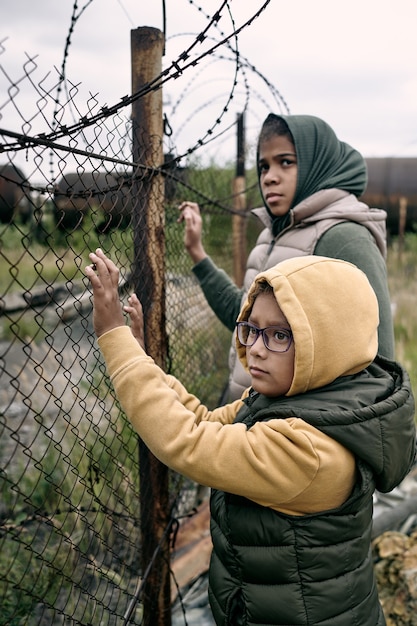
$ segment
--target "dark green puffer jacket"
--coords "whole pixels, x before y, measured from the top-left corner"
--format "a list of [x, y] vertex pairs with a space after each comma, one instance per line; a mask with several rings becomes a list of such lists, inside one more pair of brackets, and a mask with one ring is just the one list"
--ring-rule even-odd
[[372, 522], [372, 495], [376, 487], [384, 492], [393, 489], [407, 474], [415, 458], [414, 402], [408, 376], [398, 363], [377, 357], [374, 363], [359, 374], [341, 377], [325, 387], [292, 397], [269, 398], [253, 393], [235, 419], [250, 427], [257, 421], [298, 416], [340, 442], [354, 453], [357, 459], [357, 482], [351, 495], [342, 507], [314, 515], [289, 516], [258, 505], [244, 498], [214, 490], [211, 499], [211, 528], [213, 544], [209, 594], [212, 611], [218, 626], [383, 626], [385, 621], [378, 599], [370, 545]]

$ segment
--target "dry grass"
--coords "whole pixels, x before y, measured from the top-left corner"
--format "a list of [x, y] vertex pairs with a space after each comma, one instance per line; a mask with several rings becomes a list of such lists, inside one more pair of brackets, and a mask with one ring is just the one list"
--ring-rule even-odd
[[403, 246], [399, 246], [397, 238], [391, 244], [388, 251], [388, 277], [394, 316], [394, 327], [396, 346], [396, 358], [409, 372], [414, 391], [417, 393], [417, 234], [407, 234]]

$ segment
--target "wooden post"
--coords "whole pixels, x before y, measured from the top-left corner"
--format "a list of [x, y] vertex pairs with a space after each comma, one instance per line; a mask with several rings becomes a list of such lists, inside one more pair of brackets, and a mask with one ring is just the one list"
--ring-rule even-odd
[[[163, 369], [166, 363], [167, 347], [165, 316], [165, 247], [164, 184], [163, 177], [149, 170], [144, 175], [142, 169], [136, 168], [136, 181], [132, 188], [134, 243], [134, 258], [132, 270], [132, 280], [134, 289], [142, 303], [145, 322], [145, 339], [147, 351]], [[146, 570], [154, 557], [153, 563], [143, 587], [143, 595], [140, 599], [143, 605], [143, 626], [171, 626], [170, 592], [169, 536], [164, 532], [170, 519], [169, 510], [169, 496], [168, 469], [153, 456], [140, 439], [139, 441], [140, 491], [140, 513], [142, 537], [142, 573]], [[133, 159], [136, 164], [146, 165], [150, 168], [160, 167], [163, 163], [163, 143], [162, 88], [137, 99], [132, 105]], [[132, 94], [136, 93], [161, 73], [164, 42], [163, 34], [156, 28], [142, 27], [131, 31]]]
[[237, 121], [237, 159], [236, 176], [233, 181], [232, 189], [233, 197], [233, 209], [240, 213], [234, 213], [232, 219], [233, 259], [233, 266], [234, 280], [237, 286], [240, 288], [243, 284], [246, 262], [246, 225], [247, 221], [246, 208], [245, 183], [245, 141], [244, 114], [239, 114]]
[[398, 245], [398, 257], [400, 262], [402, 259], [402, 254], [404, 246], [404, 241], [406, 225], [407, 209], [407, 197], [401, 196], [399, 200], [399, 222]]

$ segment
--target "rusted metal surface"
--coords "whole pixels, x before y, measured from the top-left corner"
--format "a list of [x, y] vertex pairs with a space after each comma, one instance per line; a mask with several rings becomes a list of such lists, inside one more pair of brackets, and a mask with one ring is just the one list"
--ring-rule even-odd
[[30, 201], [30, 193], [28, 187], [24, 185], [27, 182], [22, 170], [13, 164], [2, 164], [0, 167], [0, 223], [6, 224], [12, 221], [18, 213], [24, 224], [30, 217], [31, 210]]
[[132, 212], [132, 198], [128, 173], [117, 175], [104, 171], [97, 171], [93, 172], [68, 172], [58, 182], [54, 190], [53, 205], [54, 216], [57, 226], [65, 230], [79, 227], [85, 215], [91, 210], [102, 213], [102, 222], [96, 227], [99, 232], [122, 225], [125, 218], [130, 220]]
[[361, 199], [370, 206], [385, 209], [388, 215], [387, 222], [388, 230], [393, 234], [397, 234], [399, 230], [400, 208], [401, 198], [405, 198], [407, 202], [407, 212], [405, 224], [406, 231], [417, 227], [417, 158], [408, 157], [376, 158], [366, 158], [368, 173], [368, 183], [367, 188]]
[[[134, 252], [134, 262], [132, 270], [132, 282], [143, 307], [145, 324], [145, 339], [147, 351], [161, 367], [165, 366], [167, 351], [165, 315], [165, 293], [164, 184], [161, 176], [154, 173], [154, 168], [158, 168], [164, 163], [162, 141], [163, 134], [162, 91], [152, 91], [132, 103], [133, 161], [148, 168], [145, 176], [136, 182], [132, 193], [135, 203], [133, 208]], [[170, 609], [169, 538], [165, 532], [170, 519], [169, 502], [168, 469], [155, 458], [141, 441], [139, 451], [141, 511], [147, 511], [147, 516], [141, 515], [142, 545], [142, 563], [144, 570], [149, 562], [154, 563], [144, 586], [142, 601], [144, 609], [144, 626], [171, 626]], [[162, 34], [157, 28], [143, 27], [131, 31], [132, 75], [132, 94], [136, 93], [161, 73], [164, 39]]]

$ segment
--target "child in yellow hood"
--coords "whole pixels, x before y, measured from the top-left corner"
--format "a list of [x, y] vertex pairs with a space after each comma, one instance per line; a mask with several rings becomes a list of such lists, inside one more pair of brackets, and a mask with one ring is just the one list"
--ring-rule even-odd
[[239, 314], [236, 339], [238, 357], [250, 376], [251, 386], [238, 400], [210, 411], [174, 377], [163, 372], [144, 351], [142, 312], [135, 295], [124, 308], [131, 318], [132, 328], [127, 327], [118, 294], [119, 269], [100, 249], [89, 255], [93, 265], [85, 268], [94, 293], [94, 329], [117, 395], [131, 423], [156, 457], [174, 470], [212, 489], [210, 507], [213, 548], [209, 579], [209, 599], [216, 625], [229, 626], [257, 624], [288, 625], [382, 626], [385, 622], [378, 598], [371, 555], [372, 495], [375, 489], [388, 492], [401, 482], [413, 463], [415, 450], [414, 402], [408, 376], [399, 363], [377, 356], [379, 314], [376, 296], [365, 274], [349, 262], [325, 257], [306, 256], [289, 259], [257, 275]]

